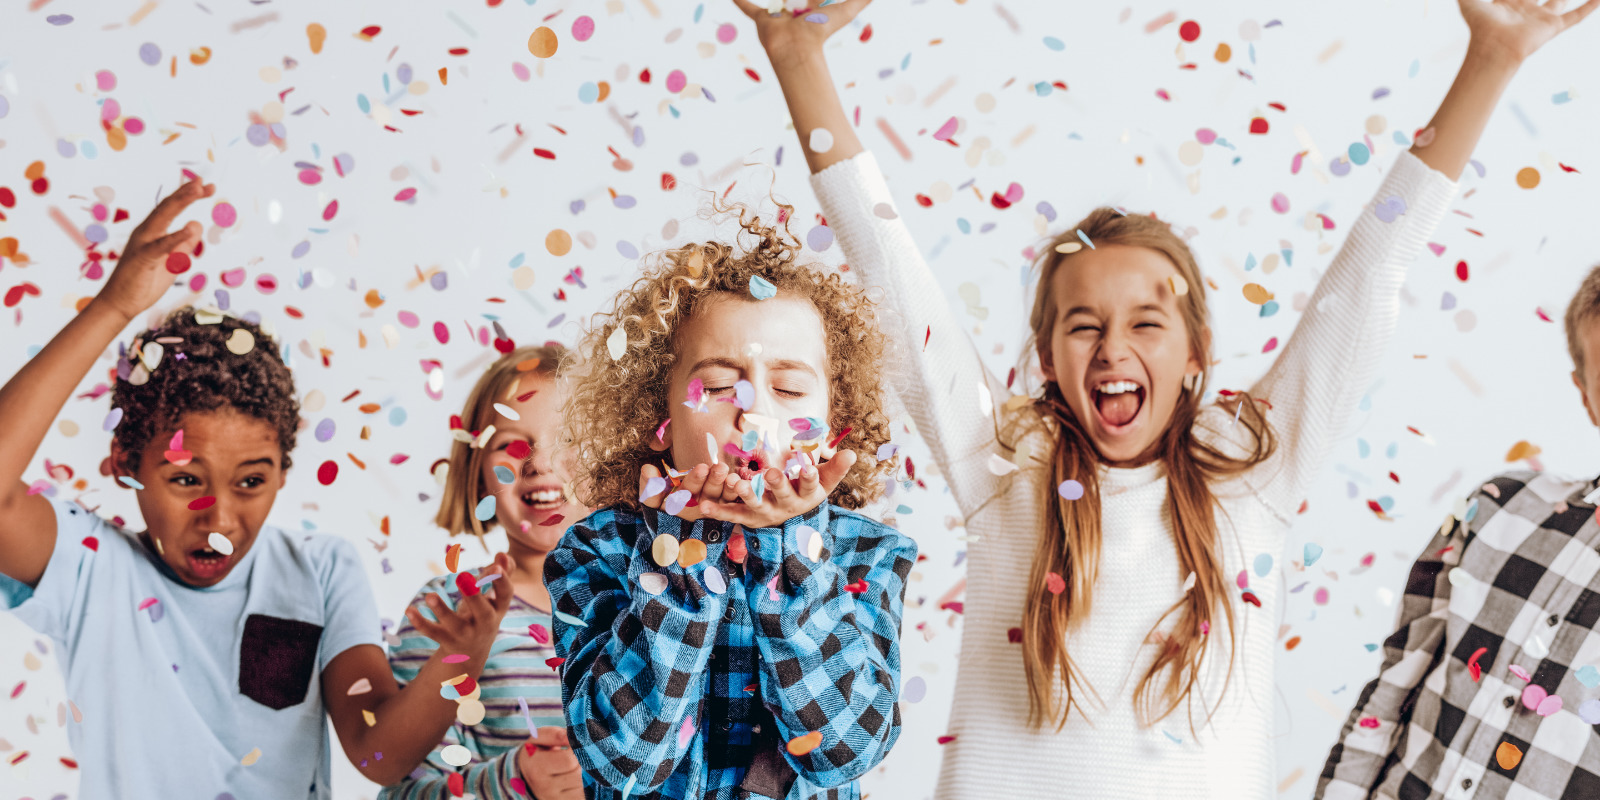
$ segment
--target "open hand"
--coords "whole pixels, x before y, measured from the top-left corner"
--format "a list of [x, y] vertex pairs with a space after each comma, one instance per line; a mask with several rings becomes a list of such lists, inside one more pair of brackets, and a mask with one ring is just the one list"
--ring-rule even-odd
[[769, 13], [765, 1], [733, 0], [740, 10], [755, 21], [758, 37], [775, 67], [780, 67], [785, 60], [798, 60], [820, 51], [822, 43], [836, 31], [849, 24], [872, 0], [847, 0], [820, 7], [813, 7], [798, 15], [782, 10], [776, 15]]
[[[676, 516], [683, 520], [713, 519], [730, 522], [753, 528], [771, 527], [811, 511], [824, 502], [856, 462], [857, 456], [853, 450], [842, 450], [819, 466], [809, 463], [801, 469], [799, 480], [791, 481], [776, 467], [764, 470], [765, 487], [758, 497], [752, 480], [742, 479], [725, 465], [699, 465], [684, 476], [679, 488], [697, 501], [696, 505], [684, 507]], [[662, 509], [671, 493], [670, 489], [642, 499], [647, 507]], [[648, 463], [641, 471], [641, 496], [652, 478], [661, 477], [658, 469]]]
[[570, 747], [567, 731], [562, 727], [541, 727], [519, 749], [517, 757], [518, 770], [530, 794], [538, 800], [581, 800], [584, 796], [580, 766]]
[[1532, 0], [1459, 0], [1461, 13], [1471, 32], [1471, 46], [1485, 52], [1507, 56], [1520, 62], [1564, 30], [1575, 25], [1600, 6], [1600, 0], [1590, 0], [1569, 11], [1562, 12], [1570, 4], [1569, 0], [1549, 0], [1543, 3]]
[[168, 234], [167, 229], [186, 208], [197, 200], [214, 195], [215, 186], [196, 179], [183, 185], [159, 203], [134, 230], [106, 284], [95, 298], [96, 302], [113, 309], [129, 321], [153, 306], [173, 284], [173, 274], [166, 269], [167, 259], [172, 253], [192, 254], [202, 235], [202, 223], [191, 221], [177, 231]]
[[438, 643], [439, 651], [447, 655], [459, 653], [468, 655], [479, 661], [487, 658], [488, 653], [510, 604], [513, 590], [508, 579], [516, 565], [507, 553], [499, 553], [491, 565], [478, 571], [477, 579], [498, 573], [500, 578], [485, 586], [479, 593], [462, 597], [452, 612], [437, 594], [431, 592], [423, 599], [437, 621], [429, 622], [414, 605], [404, 612], [418, 633]]

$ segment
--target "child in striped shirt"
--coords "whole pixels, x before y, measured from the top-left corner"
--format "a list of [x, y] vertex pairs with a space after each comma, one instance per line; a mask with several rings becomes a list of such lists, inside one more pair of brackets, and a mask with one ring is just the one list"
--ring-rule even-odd
[[[453, 536], [470, 531], [482, 540], [486, 526], [504, 526], [515, 568], [511, 575], [514, 596], [476, 687], [465, 681], [441, 693], [459, 703], [456, 725], [406, 781], [383, 790], [379, 800], [412, 800], [470, 795], [482, 800], [530, 796], [543, 800], [583, 797], [580, 768], [567, 742], [559, 680], [552, 664], [550, 601], [542, 579], [544, 561], [570, 523], [590, 513], [571, 497], [566, 466], [560, 457], [562, 394], [554, 378], [565, 349], [554, 344], [515, 349], [486, 369], [471, 393], [459, 420], [451, 420], [455, 440], [450, 458], [435, 465], [447, 469], [437, 524]], [[408, 684], [438, 646], [426, 634], [438, 610], [454, 603], [451, 574], [425, 583], [408, 608], [389, 661], [398, 682]], [[446, 564], [454, 574], [461, 545], [448, 545]]]

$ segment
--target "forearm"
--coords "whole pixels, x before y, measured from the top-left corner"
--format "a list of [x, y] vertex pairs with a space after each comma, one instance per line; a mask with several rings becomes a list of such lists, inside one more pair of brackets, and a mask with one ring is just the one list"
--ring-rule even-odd
[[[465, 662], [451, 664], [443, 662], [443, 651], [435, 653], [419, 671], [415, 679], [372, 709], [374, 724], [361, 726], [356, 750], [369, 765], [361, 771], [375, 782], [386, 785], [402, 780], [437, 747], [457, 717], [458, 703], [441, 695], [441, 684], [464, 673], [473, 681], [478, 680], [486, 657], [478, 653]], [[377, 753], [383, 753], [381, 761], [372, 756]]]
[[130, 321], [126, 316], [102, 304], [92, 302], [54, 337], [38, 355], [28, 361], [0, 390], [0, 418], [8, 421], [0, 430], [0, 495], [9, 500], [24, 490], [19, 484], [25, 470], [61, 409], [100, 355]]
[[[462, 773], [462, 782], [464, 790], [480, 800], [492, 800], [522, 796], [511, 783], [511, 779], [520, 777], [517, 766], [518, 750], [514, 748], [492, 758], [470, 764]], [[421, 766], [426, 774], [413, 779], [408, 777], [384, 790], [378, 800], [446, 800], [454, 796], [449, 784], [452, 773], [439, 768], [436, 764], [425, 760]]]
[[[774, 71], [784, 96], [810, 170], [815, 173], [861, 152], [863, 147], [844, 110], [821, 48], [808, 48], [792, 56], [773, 60]], [[820, 128], [831, 134], [832, 146], [820, 153], [812, 149], [811, 133]]]
[[1418, 142], [1410, 151], [1429, 166], [1453, 180], [1458, 180], [1502, 95], [1520, 66], [1521, 60], [1514, 55], [1473, 43], [1469, 45], [1466, 56], [1449, 91], [1426, 128], [1433, 131], [1433, 140], [1425, 144]]

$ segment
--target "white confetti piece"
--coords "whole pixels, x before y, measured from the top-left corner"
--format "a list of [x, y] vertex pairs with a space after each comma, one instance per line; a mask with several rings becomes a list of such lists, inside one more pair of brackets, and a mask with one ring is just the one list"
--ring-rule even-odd
[[209, 534], [207, 541], [209, 546], [213, 549], [226, 556], [231, 556], [234, 551], [233, 543], [223, 534], [217, 532], [213, 532]]
[[810, 151], [817, 153], [825, 153], [832, 149], [834, 142], [833, 134], [825, 128], [816, 128], [811, 131], [808, 140], [808, 144]]

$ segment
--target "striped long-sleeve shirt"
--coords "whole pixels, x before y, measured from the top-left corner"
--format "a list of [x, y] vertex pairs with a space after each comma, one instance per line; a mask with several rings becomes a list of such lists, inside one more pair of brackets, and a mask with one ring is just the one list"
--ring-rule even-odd
[[[466, 791], [480, 800], [507, 800], [525, 796], [512, 783], [521, 783], [517, 767], [517, 747], [531, 736], [530, 727], [563, 726], [559, 677], [546, 661], [554, 656], [550, 615], [514, 596], [478, 682], [487, 714], [477, 725], [465, 726], [457, 723], [405, 782], [383, 789], [379, 800], [440, 800], [451, 796], [447, 783], [452, 772], [462, 772]], [[392, 671], [401, 686], [410, 682], [438, 647], [436, 642], [418, 633], [407, 618], [396, 633], [400, 640], [389, 656]], [[429, 620], [435, 619], [423, 600], [429, 594], [441, 594], [452, 608], [460, 599], [449, 574], [428, 581], [409, 604]], [[463, 769], [447, 765], [441, 754], [443, 748], [456, 743], [466, 747], [473, 757]]]

